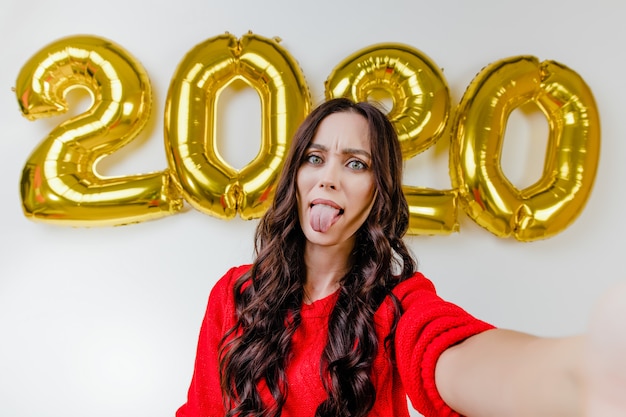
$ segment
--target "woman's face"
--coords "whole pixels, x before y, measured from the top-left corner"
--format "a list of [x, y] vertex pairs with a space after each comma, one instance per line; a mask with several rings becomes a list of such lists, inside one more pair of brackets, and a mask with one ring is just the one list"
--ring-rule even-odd
[[305, 154], [304, 162], [299, 167], [296, 178], [299, 218], [302, 229], [309, 243], [327, 246], [347, 243], [354, 245], [355, 233], [368, 217], [375, 199], [374, 175], [371, 166], [372, 159], [367, 120], [360, 115], [349, 111], [330, 114], [320, 124]]

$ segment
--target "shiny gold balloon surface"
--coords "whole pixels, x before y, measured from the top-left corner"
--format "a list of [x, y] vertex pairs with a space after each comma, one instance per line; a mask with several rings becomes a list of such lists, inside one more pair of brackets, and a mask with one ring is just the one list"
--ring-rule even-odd
[[[304, 77], [295, 61], [277, 41], [249, 33], [239, 39], [227, 33], [210, 39], [194, 47], [180, 63], [172, 80], [166, 101], [165, 132], [166, 153], [177, 183], [187, 201], [200, 211], [224, 219], [233, 218], [238, 211], [243, 219], [261, 217], [271, 202], [291, 137], [310, 109], [310, 96]], [[262, 134], [260, 150], [254, 160], [239, 171], [224, 160], [217, 150], [215, 137], [218, 102], [221, 92], [235, 80], [243, 80], [259, 94], [262, 113]]]
[[409, 225], [407, 233], [413, 235], [445, 235], [458, 232], [460, 227], [458, 221], [458, 198], [456, 190], [439, 190], [423, 187], [403, 186], [403, 191], [409, 207]]
[[[521, 241], [530, 241], [549, 237], [563, 230], [578, 216], [590, 194], [598, 165], [600, 142], [600, 122], [594, 98], [589, 88], [578, 74], [557, 62], [550, 61], [540, 62], [532, 56], [520, 56], [498, 61], [484, 68], [471, 83], [460, 103], [451, 146], [451, 178], [458, 189], [462, 204], [468, 215], [480, 225], [500, 237], [512, 236]], [[534, 103], [547, 118], [550, 132], [542, 176], [536, 183], [524, 189], [517, 189], [504, 175], [500, 165], [503, 138], [508, 118], [512, 111], [527, 103]]]
[[123, 177], [104, 177], [98, 174], [95, 168], [98, 161], [129, 143], [141, 131], [150, 115], [151, 101], [151, 89], [149, 80], [141, 65], [126, 51], [110, 41], [94, 36], [72, 36], [53, 42], [34, 55], [22, 68], [17, 79], [15, 90], [23, 115], [31, 120], [58, 115], [67, 111], [66, 94], [74, 88], [86, 89], [92, 97], [92, 103], [89, 109], [55, 127], [29, 157], [24, 168], [21, 183], [21, 194], [25, 216], [35, 220], [75, 226], [116, 225], [138, 222], [171, 214], [181, 208], [182, 202], [166, 171]]
[[[270, 205], [292, 135], [311, 109], [310, 94], [298, 64], [276, 40], [249, 33], [240, 38], [227, 33], [201, 42], [186, 55], [173, 75], [166, 101], [165, 122], [165, 147], [169, 168], [161, 172], [121, 177], [104, 177], [96, 172], [96, 163], [134, 139], [150, 117], [151, 87], [145, 70], [130, 54], [111, 41], [93, 36], [73, 36], [53, 42], [34, 55], [20, 70], [15, 89], [22, 113], [30, 120], [57, 115], [68, 110], [66, 95], [75, 88], [87, 90], [93, 100], [90, 109], [56, 126], [28, 158], [20, 183], [24, 213], [31, 219], [70, 225], [121, 225], [169, 215], [181, 209], [183, 196], [195, 209], [227, 220], [239, 213], [243, 219], [259, 218]], [[405, 160], [431, 147], [444, 132], [452, 131], [450, 158], [451, 191], [404, 185], [410, 211], [409, 228], [410, 234], [446, 234], [458, 231], [457, 206], [461, 206], [475, 222], [500, 237], [513, 236], [522, 242], [550, 237], [566, 228], [580, 213], [591, 191], [597, 169], [600, 145], [600, 121], [592, 93], [581, 77], [570, 69], [554, 61], [540, 62], [529, 55], [500, 60], [484, 68], [466, 89], [449, 130], [450, 94], [442, 73], [429, 58], [417, 50], [404, 44], [382, 43], [359, 50], [339, 63], [325, 81], [326, 98], [347, 97], [357, 101], [371, 101], [386, 93], [393, 101], [388, 116], [398, 132]], [[259, 95], [262, 113], [261, 149], [249, 164], [237, 171], [218, 152], [216, 143], [217, 105], [223, 91], [237, 81], [245, 83]], [[550, 128], [542, 177], [524, 189], [517, 189], [504, 174], [500, 162], [505, 129], [512, 111], [530, 102], [544, 113]]]

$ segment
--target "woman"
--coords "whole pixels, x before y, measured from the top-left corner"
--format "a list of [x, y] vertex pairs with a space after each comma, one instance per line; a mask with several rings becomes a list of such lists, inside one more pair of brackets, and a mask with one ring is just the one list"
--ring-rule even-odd
[[415, 262], [402, 240], [408, 225], [408, 207], [402, 191], [402, 156], [395, 131], [385, 115], [371, 104], [335, 99], [322, 104], [311, 113], [297, 131], [271, 206], [258, 225], [255, 238], [256, 259], [253, 264], [231, 269], [213, 288], [200, 333], [196, 362], [187, 402], [177, 411], [177, 417], [224, 416], [386, 416], [409, 416], [406, 397], [424, 416], [485, 415], [510, 416], [576, 416], [582, 411], [582, 338], [544, 339], [506, 330], [497, 329], [438, 297], [431, 283], [416, 270]]

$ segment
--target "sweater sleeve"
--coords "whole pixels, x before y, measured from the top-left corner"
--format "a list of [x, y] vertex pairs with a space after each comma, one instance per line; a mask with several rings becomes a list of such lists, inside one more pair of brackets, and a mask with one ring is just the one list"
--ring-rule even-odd
[[225, 415], [220, 386], [218, 355], [219, 346], [222, 336], [234, 325], [235, 319], [234, 303], [232, 293], [234, 281], [240, 276], [247, 271], [248, 267], [237, 267], [229, 270], [215, 285], [211, 291], [199, 334], [193, 376], [188, 392], [187, 402], [177, 410], [176, 417], [217, 417]]
[[403, 384], [413, 407], [426, 417], [455, 417], [460, 415], [445, 404], [438, 391], [435, 382], [435, 368], [437, 360], [445, 350], [471, 336], [492, 328], [493, 326], [475, 318], [459, 307], [442, 299], [437, 295], [433, 284], [420, 273], [416, 273], [412, 278], [398, 285], [394, 292], [402, 304], [403, 312], [397, 327], [395, 340], [397, 367]]

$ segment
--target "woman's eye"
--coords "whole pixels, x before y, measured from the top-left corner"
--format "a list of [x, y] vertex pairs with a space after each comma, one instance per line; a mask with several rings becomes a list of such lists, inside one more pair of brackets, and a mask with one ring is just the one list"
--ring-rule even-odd
[[353, 160], [348, 163], [348, 167], [355, 170], [363, 170], [367, 168], [366, 164], [359, 160]]
[[307, 162], [313, 164], [321, 164], [322, 162], [322, 158], [319, 156], [314, 154], [307, 156]]

